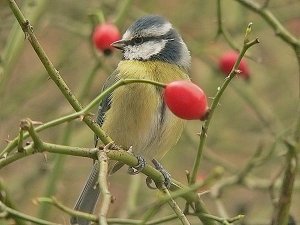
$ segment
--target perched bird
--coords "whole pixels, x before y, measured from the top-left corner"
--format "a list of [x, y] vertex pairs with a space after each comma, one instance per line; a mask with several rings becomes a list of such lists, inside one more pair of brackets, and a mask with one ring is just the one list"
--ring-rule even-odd
[[[175, 145], [181, 135], [184, 125], [184, 121], [174, 115], [166, 106], [163, 100], [162, 89], [149, 84], [135, 83], [120, 87], [111, 93], [105, 100], [101, 102], [98, 113], [97, 122], [112, 139], [115, 144], [127, 148], [131, 147], [134, 155], [143, 157], [147, 160], [160, 159]], [[117, 68], [107, 80], [104, 85], [103, 91], [120, 79], [130, 78], [143, 79], [147, 79], [160, 82], [167, 83], [177, 80], [189, 79], [188, 72], [190, 65], [191, 57], [186, 45], [178, 33], [167, 20], [160, 16], [154, 15], [148, 15], [140, 18], [131, 25], [124, 34], [121, 40], [114, 42], [112, 46], [122, 51], [123, 57]], [[75, 210], [87, 212], [93, 212], [99, 193], [99, 189], [97, 184], [98, 172], [98, 166], [96, 162], [84, 188], [75, 206]], [[83, 225], [90, 223], [86, 220], [82, 219], [73, 216], [70, 223]], [[115, 169], [110, 165], [111, 171]]]

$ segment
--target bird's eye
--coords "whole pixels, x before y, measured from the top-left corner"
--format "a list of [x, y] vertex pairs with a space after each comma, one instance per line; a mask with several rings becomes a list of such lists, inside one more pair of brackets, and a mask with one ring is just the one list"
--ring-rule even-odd
[[136, 37], [134, 38], [133, 39], [133, 43], [137, 45], [143, 43], [143, 38], [141, 37]]

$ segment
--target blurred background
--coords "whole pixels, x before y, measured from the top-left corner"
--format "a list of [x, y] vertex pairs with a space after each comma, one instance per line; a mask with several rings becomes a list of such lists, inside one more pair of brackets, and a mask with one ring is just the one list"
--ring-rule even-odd
[[[244, 224], [269, 224], [273, 209], [269, 186], [284, 168], [286, 147], [276, 137], [291, 133], [297, 116], [297, 107], [299, 71], [294, 53], [290, 47], [275, 35], [273, 31], [261, 17], [235, 1], [225, 0], [221, 1], [223, 26], [230, 35], [230, 42], [241, 49], [245, 31], [249, 22], [253, 22], [252, 38], [258, 37], [262, 43], [251, 48], [245, 59], [250, 71], [250, 79], [246, 81], [240, 77], [236, 77], [226, 91], [216, 112], [210, 126], [199, 178], [204, 179], [217, 165], [225, 168], [225, 178], [237, 173], [245, 167], [257, 149], [261, 149], [264, 157], [261, 164], [255, 167], [249, 175], [257, 185], [251, 188], [244, 185], [230, 185], [222, 191], [221, 200], [229, 216], [235, 216], [240, 213], [245, 214]], [[202, 87], [211, 99], [226, 76], [217, 68], [220, 55], [233, 49], [222, 35], [218, 36], [217, 1], [190, 0], [186, 1], [164, 1], [160, 0], [146, 1], [127, 1], [107, 0], [103, 1], [39, 0], [25, 0], [17, 2], [26, 16], [32, 23], [36, 35], [47, 54], [80, 102], [85, 105], [99, 94], [103, 83], [107, 77], [116, 67], [121, 55], [118, 51], [107, 56], [94, 48], [91, 39], [95, 15], [104, 15], [106, 21], [116, 23], [122, 34], [137, 17], [148, 14], [159, 14], [167, 18], [181, 34], [191, 52], [192, 58], [192, 67], [190, 74], [192, 81]], [[20, 120], [24, 118], [45, 122], [58, 118], [73, 111], [55, 84], [51, 81], [34, 51], [22, 32], [6, 1], [0, 1], [0, 90], [0, 150], [4, 149], [8, 141], [18, 136]], [[67, 206], [72, 207], [76, 200], [92, 165], [92, 160], [76, 157], [55, 155], [44, 153], [31, 156], [13, 163], [0, 170], [0, 177], [12, 200], [20, 211], [56, 222], [67, 223], [69, 216], [51, 207], [44, 208], [32, 203], [32, 199], [49, 194], [53, 195]], [[145, 175], [129, 176], [124, 168], [110, 178], [110, 189], [116, 200], [110, 211], [110, 217], [119, 217], [141, 218], [136, 209], [157, 199], [157, 192], [150, 190], [145, 186]], [[183, 135], [176, 147], [164, 157], [162, 163], [175, 179], [187, 184], [185, 170], [191, 170], [196, 155], [202, 123], [198, 121], [189, 121]], [[40, 132], [41, 138], [47, 142], [85, 147], [93, 147], [93, 133], [78, 119], [69, 124], [65, 124]], [[289, 31], [296, 37], [300, 37], [300, 2], [296, 0], [271, 0], [268, 7]], [[291, 207], [291, 214], [300, 223], [299, 172]], [[202, 196], [211, 214], [220, 215], [215, 199], [209, 193]], [[128, 194], [133, 186], [138, 186], [137, 199], [134, 206], [128, 206]], [[165, 206], [160, 214], [165, 215], [172, 212]], [[50, 179], [55, 179], [54, 185], [49, 186]], [[264, 0], [255, 0], [262, 5]], [[4, 225], [9, 222], [0, 220]], [[174, 221], [167, 224], [178, 224]]]

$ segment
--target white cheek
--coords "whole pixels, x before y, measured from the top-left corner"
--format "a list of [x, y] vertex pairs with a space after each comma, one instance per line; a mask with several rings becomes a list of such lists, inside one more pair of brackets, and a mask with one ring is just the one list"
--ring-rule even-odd
[[133, 60], [136, 59], [141, 59], [146, 60], [150, 58], [152, 56], [157, 54], [162, 51], [162, 50], [165, 46], [167, 41], [165, 40], [159, 42], [153, 41], [149, 41], [137, 46], [130, 46], [126, 47], [124, 54], [125, 59]]

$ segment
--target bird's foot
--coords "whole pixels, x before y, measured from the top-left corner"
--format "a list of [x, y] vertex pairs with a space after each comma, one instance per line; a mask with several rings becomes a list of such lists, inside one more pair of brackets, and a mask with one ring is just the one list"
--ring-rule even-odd
[[138, 164], [136, 166], [130, 167], [128, 169], [128, 173], [131, 175], [135, 175], [139, 173], [144, 169], [146, 165], [146, 161], [143, 157], [139, 156], [137, 156]]
[[[162, 174], [164, 178], [164, 182], [163, 183], [168, 190], [171, 186], [171, 177], [170, 173], [168, 173], [166, 169], [164, 169], [162, 165], [155, 159], [153, 159], [152, 162], [153, 164], [156, 169], [157, 170]], [[155, 189], [155, 187], [151, 186], [152, 180], [150, 177], [147, 177], [146, 182], [147, 186], [152, 189]]]

